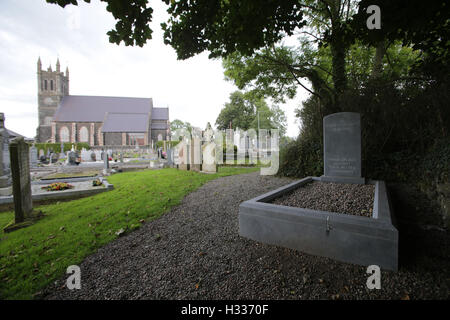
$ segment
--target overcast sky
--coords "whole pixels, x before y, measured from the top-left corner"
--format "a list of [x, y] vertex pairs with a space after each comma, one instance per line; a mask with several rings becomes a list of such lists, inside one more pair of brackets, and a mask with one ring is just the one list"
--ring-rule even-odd
[[[208, 121], [213, 125], [221, 109], [229, 99], [229, 94], [237, 89], [233, 83], [224, 80], [223, 69], [220, 60], [209, 60], [206, 53], [178, 62], [174, 49], [163, 44], [160, 23], [168, 20], [164, 4], [160, 1], [151, 1], [154, 12], [154, 18], [152, 23], [153, 37], [144, 47], [127, 47], [109, 43], [106, 33], [114, 26], [115, 22], [111, 14], [106, 11], [106, 4], [94, 0], [89, 5], [79, 0], [79, 6], [68, 6], [64, 9], [56, 5], [48, 4], [43, 0], [0, 0], [0, 112], [5, 114], [7, 128], [29, 137], [35, 136], [38, 123], [37, 112], [37, 60], [40, 55], [43, 69], [47, 69], [51, 62], [53, 71], [58, 57], [63, 71], [69, 66], [70, 78], [70, 94], [75, 95], [119, 96], [132, 97], [152, 97], [155, 107], [170, 107], [170, 120], [179, 119], [201, 128], [205, 128]], [[299, 132], [293, 109], [306, 97], [306, 92], [302, 89], [296, 98], [280, 106], [286, 113], [288, 121], [288, 135], [294, 137]]]

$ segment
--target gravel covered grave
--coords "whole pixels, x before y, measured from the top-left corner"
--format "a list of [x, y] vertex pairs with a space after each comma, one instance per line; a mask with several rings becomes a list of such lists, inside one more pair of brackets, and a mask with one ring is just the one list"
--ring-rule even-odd
[[324, 211], [370, 217], [372, 216], [374, 200], [374, 185], [349, 184], [313, 181], [294, 190], [280, 197], [273, 200], [272, 203], [280, 205]]
[[[367, 278], [366, 267], [342, 263], [326, 258], [309, 255], [293, 250], [259, 243], [238, 236], [238, 206], [242, 202], [292, 182], [292, 180], [270, 176], [262, 176], [256, 173], [225, 177], [211, 181], [185, 197], [181, 204], [155, 221], [145, 223], [137, 230], [106, 245], [88, 257], [79, 265], [81, 269], [81, 290], [68, 290], [65, 285], [68, 275], [64, 275], [56, 282], [52, 284], [36, 298], [55, 299], [380, 299], [449, 298], [448, 269], [450, 271], [448, 237], [445, 233], [414, 232], [403, 241], [403, 247], [412, 242], [411, 258], [401, 260], [399, 272], [395, 273], [382, 270], [381, 290], [369, 290], [366, 286]], [[400, 231], [400, 235], [409, 233]]]

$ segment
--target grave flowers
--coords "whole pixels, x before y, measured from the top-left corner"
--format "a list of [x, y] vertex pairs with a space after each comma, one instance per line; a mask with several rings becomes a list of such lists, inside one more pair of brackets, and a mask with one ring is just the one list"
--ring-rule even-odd
[[61, 182], [57, 182], [46, 186], [42, 186], [44, 187], [40, 188], [49, 191], [59, 191], [63, 190], [70, 189], [74, 188], [74, 186], [67, 183]]

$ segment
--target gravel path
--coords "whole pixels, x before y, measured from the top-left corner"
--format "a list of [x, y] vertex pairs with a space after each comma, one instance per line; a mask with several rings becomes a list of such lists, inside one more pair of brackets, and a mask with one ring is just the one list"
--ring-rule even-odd
[[337, 299], [356, 299], [449, 298], [449, 238], [447, 233], [430, 233], [422, 234], [431, 241], [421, 241], [434, 249], [420, 251], [423, 256], [408, 260], [397, 273], [382, 271], [381, 290], [370, 291], [366, 287], [367, 276], [365, 267], [336, 262], [330, 259], [308, 255], [293, 250], [262, 244], [238, 236], [238, 207], [241, 202], [291, 182], [291, 180], [253, 174], [225, 177], [212, 181], [185, 197], [182, 203], [156, 221], [146, 223], [139, 229], [108, 244], [84, 260], [80, 266], [82, 290], [69, 291], [65, 286], [66, 275], [45, 290], [42, 297], [48, 299]]
[[283, 196], [273, 200], [274, 204], [325, 211], [362, 216], [371, 217], [372, 215], [374, 200], [374, 185], [344, 184], [315, 181], [302, 186]]

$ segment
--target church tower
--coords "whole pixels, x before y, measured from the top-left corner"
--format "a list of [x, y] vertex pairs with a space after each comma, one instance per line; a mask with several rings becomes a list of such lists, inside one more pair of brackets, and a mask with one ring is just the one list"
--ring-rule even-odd
[[60, 70], [59, 58], [56, 63], [56, 71], [52, 71], [51, 64], [46, 71], [42, 69], [42, 65], [40, 56], [37, 63], [38, 96], [38, 109], [39, 125], [37, 129], [36, 142], [50, 142], [52, 135], [52, 125], [53, 117], [60, 102], [64, 96], [69, 95], [69, 70], [66, 68], [65, 76]]

